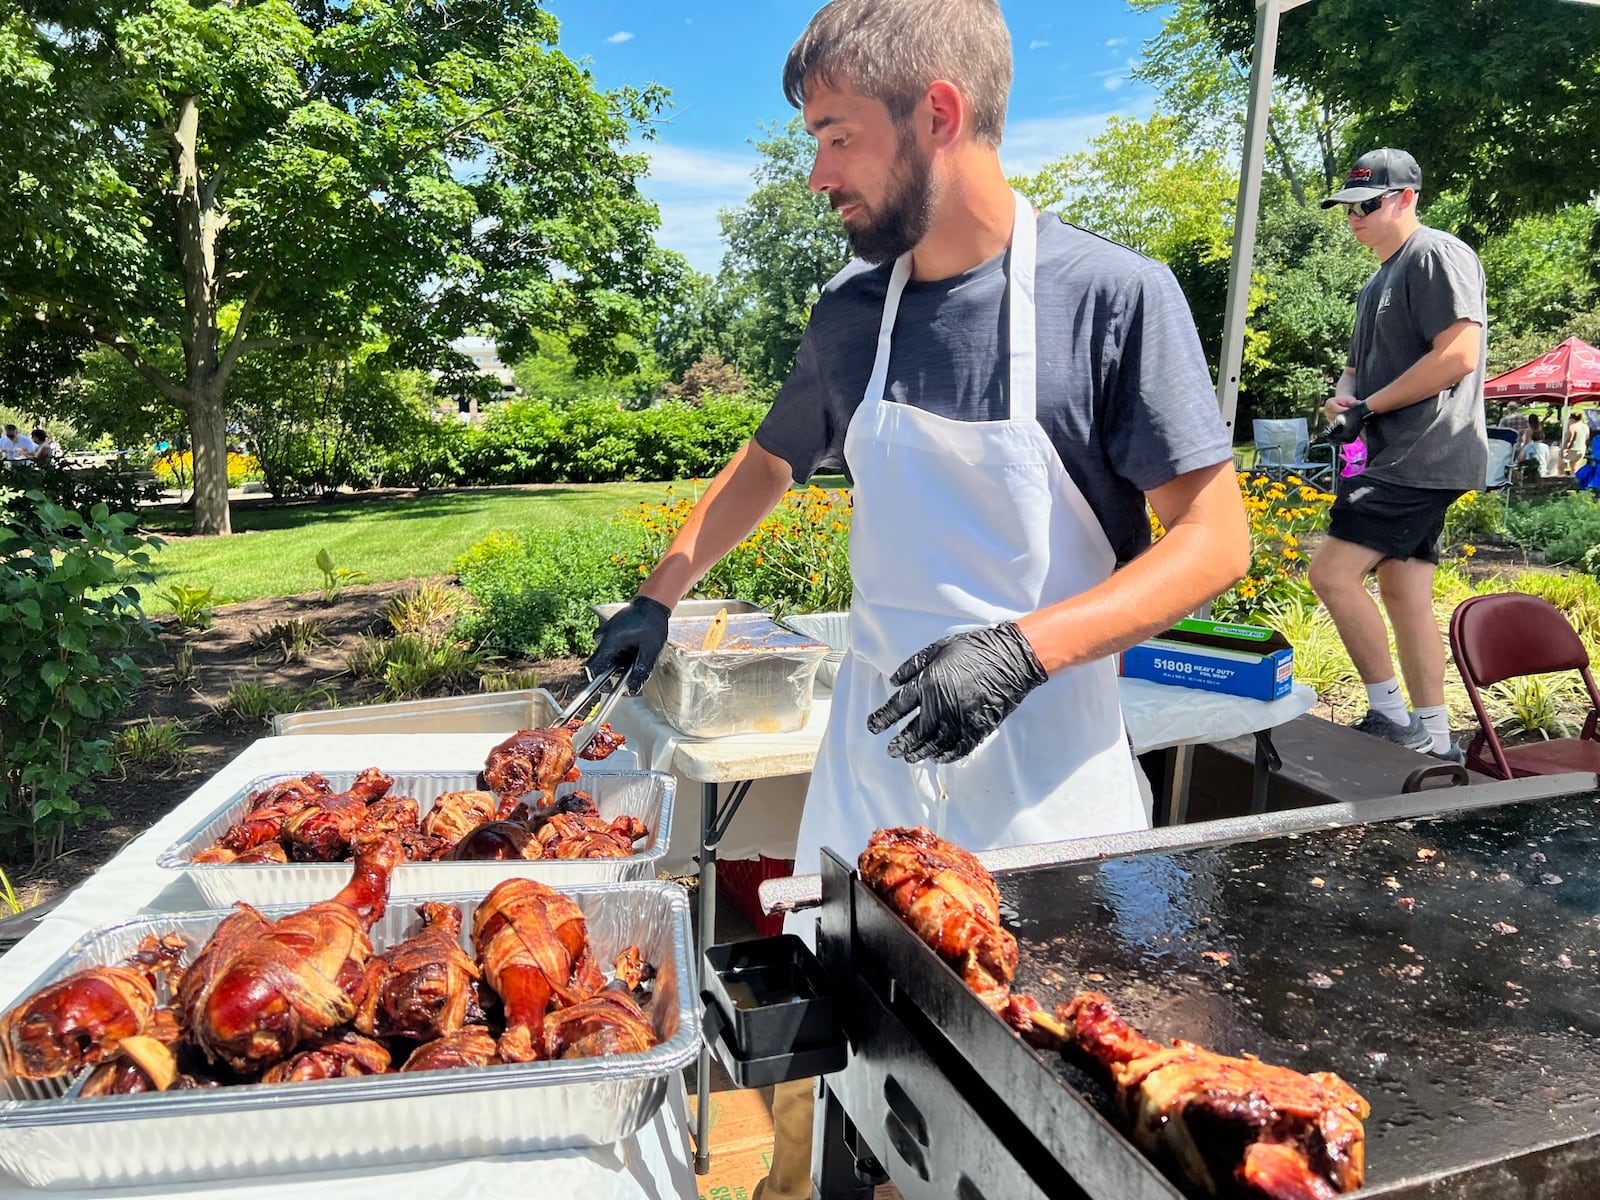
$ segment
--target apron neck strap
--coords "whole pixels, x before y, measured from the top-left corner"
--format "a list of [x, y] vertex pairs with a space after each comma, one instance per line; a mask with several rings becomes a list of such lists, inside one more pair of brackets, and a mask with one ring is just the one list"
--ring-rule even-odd
[[[1037, 230], [1031, 202], [1013, 190], [1015, 212], [1012, 236], [1008, 254], [1009, 366], [1008, 376], [1010, 420], [1036, 420], [1036, 370], [1037, 366], [1034, 294]], [[911, 252], [896, 260], [890, 278], [881, 319], [873, 368], [864, 396], [864, 403], [877, 403], [883, 399], [890, 359], [892, 335], [901, 297], [911, 273]]]
[[1037, 365], [1034, 297], [1037, 231], [1032, 204], [1019, 192], [1013, 191], [1015, 214], [1008, 275], [1010, 420], [1036, 420], [1036, 379]]

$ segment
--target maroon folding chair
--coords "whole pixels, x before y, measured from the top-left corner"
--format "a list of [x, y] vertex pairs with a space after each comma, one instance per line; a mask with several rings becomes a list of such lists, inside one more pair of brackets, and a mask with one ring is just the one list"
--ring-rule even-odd
[[[1497, 593], [1471, 597], [1454, 609], [1448, 633], [1452, 652], [1481, 727], [1466, 752], [1467, 767], [1500, 780], [1572, 772], [1600, 773], [1600, 696], [1589, 666], [1589, 655], [1575, 630], [1558, 608], [1537, 597], [1516, 593]], [[1567, 670], [1579, 671], [1591, 702], [1580, 737], [1546, 740], [1510, 747], [1504, 746], [1485, 707], [1481, 689], [1510, 678]]]

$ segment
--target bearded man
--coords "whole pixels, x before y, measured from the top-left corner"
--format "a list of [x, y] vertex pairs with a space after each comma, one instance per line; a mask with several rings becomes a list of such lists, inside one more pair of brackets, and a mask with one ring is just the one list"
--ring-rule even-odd
[[[1187, 302], [1166, 266], [1034, 208], [1008, 185], [998, 157], [1012, 72], [1010, 38], [995, 0], [835, 0], [816, 14], [786, 61], [782, 87], [817, 143], [810, 185], [830, 198], [858, 256], [828, 284], [814, 307], [791, 374], [757, 432], [715, 479], [630, 606], [599, 629], [591, 672], [629, 667], [629, 687], [641, 687], [665, 642], [670, 608], [780, 501], [791, 484], [841, 468], [852, 481], [850, 643], [802, 815], [795, 867], [815, 873], [822, 844], [854, 858], [877, 827], [922, 825], [971, 850], [1146, 828], [1150, 808], [1122, 725], [1115, 655], [1205, 604], [1244, 575], [1251, 545], [1227, 435]], [[779, 1143], [764, 1200], [809, 1194], [809, 1092], [786, 1084], [778, 1105]], [[1147, 503], [1168, 532], [1152, 547]]]

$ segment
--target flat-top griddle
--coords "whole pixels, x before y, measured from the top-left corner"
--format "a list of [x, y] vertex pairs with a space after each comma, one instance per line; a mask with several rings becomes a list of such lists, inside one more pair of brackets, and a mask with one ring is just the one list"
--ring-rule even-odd
[[[1483, 807], [1510, 786], [1405, 798], [1414, 814], [1456, 802], [1456, 812], [1250, 836], [1245, 823], [1218, 823], [1231, 840], [998, 872], [1004, 920], [1020, 939], [1018, 988], [1051, 1007], [1080, 989], [1106, 992], [1129, 1022], [1159, 1041], [1181, 1036], [1224, 1053], [1249, 1052], [1302, 1071], [1335, 1070], [1368, 1098], [1366, 1196], [1586, 1200], [1600, 1194], [1600, 797], [1594, 789]], [[1179, 1195], [1116, 1130], [1109, 1090], [1065, 1060], [1021, 1044], [880, 901], [835, 861], [825, 864], [821, 957], [856, 981], [850, 1066], [826, 1080], [846, 1119], [908, 1197], [1088, 1194], [1102, 1200]], [[1022, 1172], [942, 1178], [989, 1144]], [[1316, 815], [1296, 814], [1283, 824], [1315, 825]]]

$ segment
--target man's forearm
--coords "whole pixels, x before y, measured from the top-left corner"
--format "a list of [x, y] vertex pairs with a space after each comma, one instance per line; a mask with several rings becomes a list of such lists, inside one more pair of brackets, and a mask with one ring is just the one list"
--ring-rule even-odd
[[1193, 472], [1150, 494], [1151, 505], [1168, 530], [1154, 546], [1101, 584], [1073, 598], [1020, 618], [1017, 622], [1047, 672], [1051, 674], [1119, 652], [1171, 626], [1237, 582], [1248, 569], [1251, 551], [1248, 523], [1231, 462]]
[[638, 593], [672, 608], [712, 566], [743, 540], [781, 500], [791, 481], [792, 472], [786, 461], [764, 450], [751, 439], [715, 477], [666, 552]]

